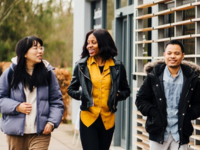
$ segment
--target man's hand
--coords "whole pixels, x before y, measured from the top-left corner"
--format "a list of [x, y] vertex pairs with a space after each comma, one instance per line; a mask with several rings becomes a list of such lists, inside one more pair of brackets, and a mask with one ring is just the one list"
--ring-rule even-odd
[[45, 126], [44, 130], [42, 134], [45, 134], [46, 135], [51, 133], [53, 128], [54, 127], [50, 124], [48, 122]]
[[20, 104], [19, 104], [16, 109], [17, 111], [25, 114], [29, 115], [32, 109], [32, 104], [24, 102]]

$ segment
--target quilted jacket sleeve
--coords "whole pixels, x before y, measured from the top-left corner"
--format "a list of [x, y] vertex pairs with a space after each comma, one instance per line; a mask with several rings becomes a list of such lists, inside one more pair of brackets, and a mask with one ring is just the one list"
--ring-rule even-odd
[[14, 99], [9, 98], [10, 96], [9, 79], [8, 75], [9, 73], [9, 69], [11, 68], [8, 68], [8, 69], [4, 71], [0, 78], [0, 113], [5, 114], [18, 114], [18, 111], [17, 113], [16, 108], [21, 102], [13, 100]]
[[129, 97], [131, 92], [130, 91], [129, 85], [128, 84], [126, 72], [125, 68], [123, 64], [121, 64], [121, 68], [120, 71], [121, 69], [120, 74], [120, 84], [118, 93], [119, 95], [117, 98], [118, 101], [124, 100], [128, 97]]
[[[196, 118], [200, 117], [200, 91], [199, 93], [200, 85], [200, 81], [198, 80], [195, 88], [194, 89], [194, 90], [191, 100], [191, 107], [189, 107], [188, 113], [190, 117], [191, 120], [198, 119]], [[188, 90], [190, 90], [194, 88], [192, 86], [191, 89]]]
[[77, 100], [80, 100], [81, 98], [81, 91], [79, 89], [80, 85], [78, 73], [79, 69], [78, 71], [78, 65], [76, 64], [74, 69], [72, 79], [70, 84], [68, 88], [68, 94], [73, 98]]
[[53, 123], [55, 128], [57, 128], [59, 125], [61, 121], [63, 115], [64, 109], [62, 94], [60, 88], [60, 87], [57, 80], [55, 73], [51, 70], [50, 80], [49, 87], [49, 102], [50, 108], [48, 122], [49, 122]]
[[140, 88], [139, 92], [137, 94], [136, 101], [135, 103], [139, 111], [145, 116], [150, 116], [148, 115], [153, 116], [157, 111], [157, 110], [152, 103], [153, 99], [153, 92], [149, 75], [148, 74], [146, 78], [143, 83], [143, 84]]

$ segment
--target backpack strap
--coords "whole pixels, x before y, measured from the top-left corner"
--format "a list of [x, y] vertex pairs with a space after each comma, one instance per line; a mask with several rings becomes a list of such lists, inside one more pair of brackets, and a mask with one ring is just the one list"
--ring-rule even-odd
[[10, 67], [9, 69], [8, 76], [9, 85], [11, 85], [12, 80], [13, 76], [13, 71]]

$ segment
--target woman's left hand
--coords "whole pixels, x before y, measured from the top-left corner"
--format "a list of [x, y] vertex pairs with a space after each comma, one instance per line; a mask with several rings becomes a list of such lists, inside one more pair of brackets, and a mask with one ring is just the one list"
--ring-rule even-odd
[[45, 134], [46, 135], [51, 133], [53, 128], [54, 127], [50, 124], [48, 122], [45, 126], [44, 130], [42, 134]]

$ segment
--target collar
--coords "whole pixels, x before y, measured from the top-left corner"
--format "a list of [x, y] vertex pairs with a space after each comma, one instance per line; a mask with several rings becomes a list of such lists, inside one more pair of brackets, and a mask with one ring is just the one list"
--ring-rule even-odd
[[[106, 59], [105, 67], [104, 65], [104, 70], [108, 69], [110, 66], [115, 66], [115, 64], [112, 58], [111, 58], [107, 60]], [[95, 63], [96, 65], [97, 63], [94, 57], [89, 57], [87, 61], [87, 64], [91, 66], [91, 65]]]
[[[173, 77], [170, 72], [168, 66], [167, 68], [167, 64], [165, 67], [164, 74], [166, 73], [167, 76], [173, 78]], [[179, 76], [182, 72], [181, 66], [178, 72], [178, 73], [174, 79], [178, 78]]]
[[90, 66], [95, 63], [96, 65], [97, 63], [94, 57], [89, 57], [87, 61], [87, 62]]
[[[75, 63], [87, 63], [87, 61], [89, 57], [87, 56], [83, 58], [82, 58]], [[113, 59], [113, 60], [115, 64], [116, 65], [120, 65], [121, 63], [121, 61], [114, 59], [116, 58], [110, 58]]]
[[86, 64], [89, 57], [87, 56], [81, 59], [76, 63], [78, 63], [82, 64], [83, 63], [84, 64], [85, 62]]
[[105, 67], [104, 65], [104, 70], [106, 70], [110, 68], [110, 66], [115, 66], [115, 64], [112, 58], [111, 58], [107, 60], [106, 59]]
[[[183, 75], [187, 78], [188, 78], [194, 73], [195, 73], [194, 69], [187, 65], [181, 64], [181, 68]], [[158, 64], [153, 68], [153, 72], [158, 76], [160, 76], [164, 70], [166, 66], [166, 64], [164, 63], [160, 63], [162, 64]]]

